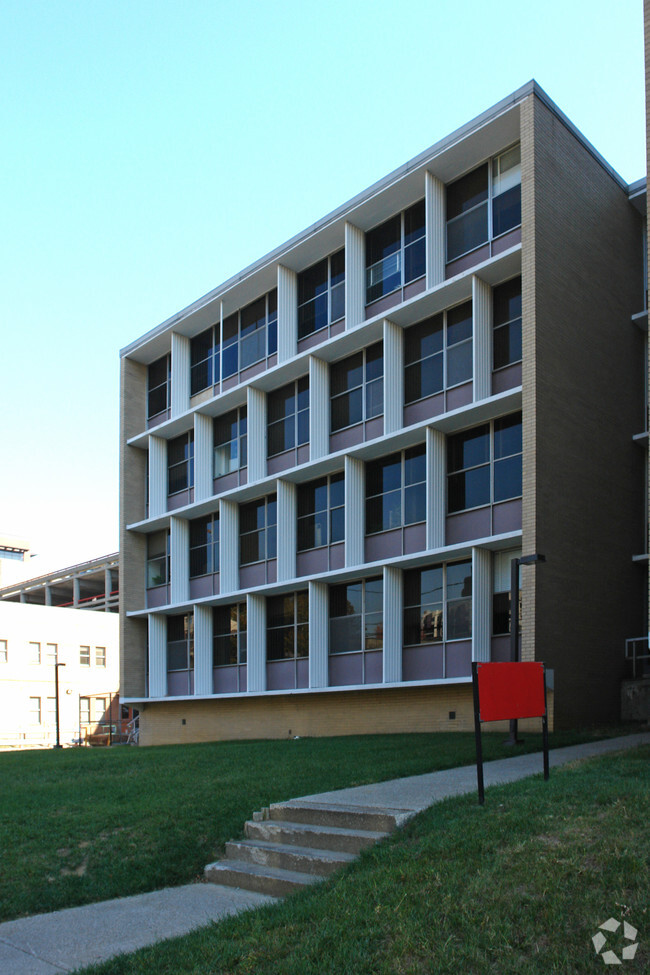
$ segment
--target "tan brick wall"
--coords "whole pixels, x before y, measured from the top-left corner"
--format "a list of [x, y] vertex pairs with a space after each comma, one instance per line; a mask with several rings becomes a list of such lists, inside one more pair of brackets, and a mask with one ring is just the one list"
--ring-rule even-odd
[[[214, 700], [174, 701], [146, 704], [141, 714], [141, 745], [184, 743], [228, 739], [256, 739], [335, 736], [360, 734], [456, 731], [474, 731], [472, 687], [470, 683], [461, 685], [368, 690]], [[483, 725], [483, 731], [505, 733], [508, 723], [496, 722]], [[520, 729], [540, 732], [541, 720], [520, 721]], [[549, 692], [549, 723], [552, 728], [553, 694]], [[455, 721], [449, 718], [449, 711], [456, 711]]]
[[[533, 101], [534, 147], [534, 227], [524, 227], [524, 272], [527, 291], [526, 314], [531, 315], [530, 272], [531, 234], [534, 248], [534, 321], [525, 324], [535, 332], [535, 363], [527, 363], [526, 382], [534, 381], [534, 398], [524, 389], [524, 411], [534, 409], [536, 479], [523, 490], [534, 490], [534, 519], [529, 498], [526, 503], [525, 549], [545, 553], [548, 563], [523, 572], [536, 575], [534, 655], [555, 669], [555, 711], [557, 727], [616, 720], [619, 714], [620, 681], [624, 673], [624, 639], [643, 626], [644, 575], [631, 559], [643, 544], [643, 454], [631, 440], [643, 425], [643, 339], [629, 319], [642, 305], [642, 239], [640, 219], [623, 190], [555, 115], [537, 97]], [[529, 139], [530, 110], [527, 104], [521, 116]], [[524, 190], [524, 207], [531, 206], [529, 191]]]
[[[645, 50], [645, 85], [646, 107], [646, 181], [648, 168], [647, 162], [650, 157], [650, 0], [644, 0], [644, 28]], [[647, 613], [643, 632], [647, 633], [650, 628], [650, 572], [647, 572]], [[646, 483], [646, 508], [648, 532], [650, 532], [650, 482]], [[646, 254], [650, 254], [650, 222], [647, 221]], [[648, 343], [646, 352], [648, 357], [647, 362], [647, 379], [650, 384], [650, 344]], [[646, 535], [646, 552], [650, 552], [650, 536]], [[650, 403], [650, 385], [647, 390], [647, 402]], [[649, 430], [648, 416], [646, 412], [646, 424], [645, 429]], [[644, 303], [647, 307], [647, 295]], [[646, 211], [647, 209], [647, 195], [646, 191]]]
[[144, 563], [146, 555], [145, 536], [126, 531], [126, 525], [144, 519], [145, 512], [146, 452], [128, 445], [127, 440], [145, 429], [146, 367], [123, 357], [121, 362], [120, 467], [120, 656], [121, 692], [123, 697], [136, 696], [145, 693], [146, 622], [127, 619], [127, 612], [144, 608], [145, 599], [144, 576]]
[[[535, 303], [536, 283], [535, 248], [535, 96], [530, 96], [520, 106], [522, 183], [522, 431], [523, 437], [522, 554], [531, 554], [537, 550], [536, 493], [537, 476], [536, 351], [536, 307]], [[535, 625], [536, 603], [535, 574], [538, 570], [534, 565], [523, 569], [521, 573], [522, 617], [521, 659], [535, 660]]]

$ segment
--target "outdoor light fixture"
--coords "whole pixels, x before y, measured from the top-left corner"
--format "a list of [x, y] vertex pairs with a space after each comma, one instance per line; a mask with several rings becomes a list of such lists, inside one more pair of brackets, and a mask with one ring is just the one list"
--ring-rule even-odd
[[59, 705], [59, 688], [58, 669], [67, 665], [62, 662], [55, 662], [54, 666], [55, 670], [55, 710], [56, 732], [56, 741], [55, 748], [61, 748], [60, 739]]
[[[546, 562], [545, 555], [538, 553], [527, 555], [511, 559], [511, 598], [510, 615], [511, 619], [510, 632], [510, 662], [517, 662], [519, 658], [519, 566]], [[504, 744], [511, 745], [521, 743], [517, 736], [518, 728], [517, 719], [511, 719], [509, 737]]]

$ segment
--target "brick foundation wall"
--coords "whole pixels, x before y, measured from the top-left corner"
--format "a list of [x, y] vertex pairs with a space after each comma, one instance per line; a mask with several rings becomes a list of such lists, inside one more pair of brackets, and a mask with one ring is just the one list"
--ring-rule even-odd
[[[460, 685], [369, 690], [215, 700], [175, 701], [146, 704], [141, 714], [140, 743], [144, 745], [174, 744], [216, 740], [335, 736], [363, 734], [456, 731], [474, 731], [472, 684]], [[483, 724], [483, 732], [506, 733], [507, 722]], [[541, 731], [541, 720], [520, 721], [521, 730]], [[553, 692], [548, 691], [549, 724], [552, 728]], [[449, 711], [455, 711], [455, 719], [449, 719]]]

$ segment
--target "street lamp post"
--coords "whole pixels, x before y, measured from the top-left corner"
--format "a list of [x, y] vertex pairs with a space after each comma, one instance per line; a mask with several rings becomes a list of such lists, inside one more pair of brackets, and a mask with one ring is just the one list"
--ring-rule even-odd
[[[547, 561], [545, 556], [538, 553], [511, 559], [511, 585], [510, 630], [510, 662], [518, 662], [519, 658], [519, 566]], [[509, 737], [504, 744], [511, 746], [522, 742], [518, 738], [518, 719], [510, 719]]]
[[54, 665], [55, 669], [55, 711], [56, 733], [56, 741], [55, 748], [61, 748], [60, 739], [59, 699], [59, 684], [58, 669], [66, 665], [65, 663], [56, 661]]

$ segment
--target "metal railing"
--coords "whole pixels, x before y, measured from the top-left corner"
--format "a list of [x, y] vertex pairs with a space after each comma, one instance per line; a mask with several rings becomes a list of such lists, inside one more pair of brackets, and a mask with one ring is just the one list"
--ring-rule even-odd
[[[636, 638], [630, 638], [625, 641], [625, 658], [632, 661], [632, 671], [633, 679], [636, 679], [637, 673], [637, 661], [650, 660], [649, 643], [648, 636]], [[643, 666], [642, 671], [647, 670]]]

